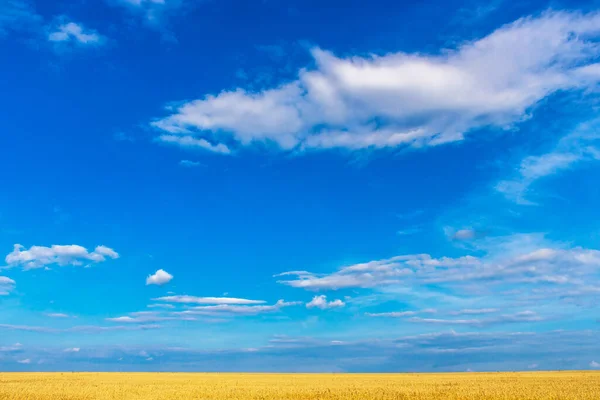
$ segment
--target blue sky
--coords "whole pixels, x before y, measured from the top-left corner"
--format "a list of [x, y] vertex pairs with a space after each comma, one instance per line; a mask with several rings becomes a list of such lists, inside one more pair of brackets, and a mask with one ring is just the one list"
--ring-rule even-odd
[[598, 305], [600, 290], [600, 120], [597, 115], [600, 74], [600, 3], [596, 1], [556, 2], [459, 1], [363, 2], [160, 0], [48, 1], [4, 0], [0, 1], [0, 66], [1, 178], [5, 188], [0, 203], [0, 370], [216, 371], [461, 371], [600, 368]]

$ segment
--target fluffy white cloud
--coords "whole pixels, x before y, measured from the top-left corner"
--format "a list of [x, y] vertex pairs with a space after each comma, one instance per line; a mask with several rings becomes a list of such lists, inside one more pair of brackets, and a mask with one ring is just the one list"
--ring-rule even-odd
[[9, 267], [22, 266], [25, 270], [39, 268], [55, 264], [62, 266], [70, 265], [75, 266], [80, 266], [90, 262], [104, 262], [107, 258], [116, 259], [120, 255], [112, 249], [104, 246], [97, 246], [95, 250], [90, 252], [84, 247], [77, 245], [52, 245], [51, 247], [39, 246], [33, 246], [27, 250], [21, 244], [15, 244], [13, 251], [6, 256], [5, 261]]
[[173, 279], [173, 275], [170, 274], [162, 269], [158, 269], [153, 275], [149, 275], [146, 280], [146, 285], [163, 285], [169, 282]]
[[96, 32], [96, 31], [84, 28], [81, 24], [65, 21], [63, 21], [54, 28], [51, 31], [48, 35], [48, 39], [50, 42], [61, 43], [74, 43], [83, 46], [97, 46], [102, 44], [105, 42], [105, 38]]
[[316, 308], [325, 309], [345, 307], [345, 303], [342, 300], [338, 299], [328, 302], [325, 295], [317, 295], [319, 296], [314, 296], [312, 300], [306, 304], [306, 308]]
[[506, 198], [522, 205], [534, 205], [535, 203], [527, 198], [530, 188], [537, 180], [554, 175], [572, 168], [579, 163], [587, 161], [600, 161], [600, 135], [598, 131], [600, 119], [582, 124], [573, 132], [563, 137], [552, 151], [541, 155], [529, 156], [523, 159], [518, 166], [515, 177], [509, 180], [500, 181], [496, 186], [496, 190], [506, 196]]
[[8, 293], [13, 290], [16, 283], [15, 281], [5, 276], [0, 276], [0, 296], [6, 295], [10, 294]]
[[421, 54], [393, 53], [380, 56], [341, 58], [320, 49], [312, 49], [316, 69], [300, 69], [297, 80], [257, 93], [240, 88], [205, 97], [170, 109], [171, 115], [155, 121], [152, 125], [171, 136], [187, 141], [210, 140], [210, 146], [224, 145], [228, 148], [246, 146], [256, 142], [270, 142], [282, 149], [318, 149], [335, 148], [356, 149], [406, 146], [423, 147], [463, 140], [464, 134], [482, 127], [505, 128], [527, 117], [530, 109], [547, 96], [558, 91], [584, 89], [596, 85], [600, 78], [600, 66], [595, 63], [600, 53], [597, 41], [600, 31], [600, 14], [594, 13], [547, 12], [536, 18], [524, 18], [502, 27], [485, 37], [436, 54]]
[[589, 365], [592, 368], [600, 368], [600, 363], [599, 363], [595, 361], [591, 361]]
[[176, 303], [203, 304], [226, 304], [231, 305], [235, 304], [240, 305], [246, 305], [263, 304], [266, 302], [262, 300], [254, 300], [237, 298], [223, 297], [200, 297], [184, 295], [175, 295], [171, 296], [166, 296], [157, 298], [152, 300], [159, 301]]
[[30, 364], [31, 362], [31, 360], [29, 359], [25, 359], [21, 360], [16, 361], [21, 364]]

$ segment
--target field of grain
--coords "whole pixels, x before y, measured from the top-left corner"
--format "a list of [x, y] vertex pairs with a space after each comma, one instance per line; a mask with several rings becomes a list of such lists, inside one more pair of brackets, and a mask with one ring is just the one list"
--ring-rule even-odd
[[295, 400], [306, 399], [361, 399], [470, 400], [488, 399], [497, 400], [535, 400], [546, 399], [595, 400], [600, 399], [600, 372], [526, 372], [522, 373], [463, 373], [441, 374], [221, 374], [149, 373], [0, 373], [0, 400], [63, 400], [96, 399], [100, 400], [117, 399], [135, 400], [198, 399], [214, 400], [231, 399]]

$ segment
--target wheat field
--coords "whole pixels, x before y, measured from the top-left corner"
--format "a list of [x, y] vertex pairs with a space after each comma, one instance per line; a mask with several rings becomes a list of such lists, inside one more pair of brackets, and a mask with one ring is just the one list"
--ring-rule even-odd
[[218, 400], [230, 399], [249, 400], [352, 399], [359, 400], [382, 399], [449, 400], [532, 400], [549, 399], [595, 400], [600, 399], [600, 372], [525, 372], [521, 373], [459, 373], [437, 374], [253, 374], [233, 373], [229, 374], [203, 373], [0, 373], [0, 400], [73, 400], [94, 399], [103, 400], [114, 399], [137, 400], [195, 399]]

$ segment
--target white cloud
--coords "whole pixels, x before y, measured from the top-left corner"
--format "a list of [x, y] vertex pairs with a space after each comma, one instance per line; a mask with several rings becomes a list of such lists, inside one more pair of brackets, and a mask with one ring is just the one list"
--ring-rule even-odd
[[[600, 250], [577, 247], [568, 247], [564, 244], [547, 241], [542, 235], [531, 234], [502, 237], [489, 237], [477, 242], [482, 244], [473, 250], [479, 253], [478, 257], [469, 255], [458, 257], [433, 257], [427, 254], [409, 254], [342, 267], [330, 273], [315, 273], [304, 271], [292, 271], [277, 275], [281, 284], [312, 291], [322, 291], [358, 288], [376, 289], [383, 297], [401, 293], [415, 299], [436, 298], [443, 301], [439, 306], [461, 306], [473, 304], [464, 302], [464, 295], [479, 299], [478, 304], [495, 306], [478, 309], [467, 308], [457, 311], [442, 311], [457, 315], [493, 314], [504, 303], [503, 307], [525, 306], [534, 307], [549, 301], [576, 304], [591, 300], [600, 293], [600, 279], [597, 274], [600, 264]], [[383, 313], [378, 316], [406, 316], [406, 314]], [[427, 288], [434, 284], [438, 289], [432, 290]], [[483, 303], [487, 299], [492, 299], [494, 303]]]
[[600, 14], [594, 13], [547, 12], [536, 18], [524, 18], [498, 29], [487, 36], [432, 55], [400, 53], [393, 53], [380, 56], [339, 58], [327, 51], [312, 49], [317, 69], [300, 69], [297, 80], [259, 92], [252, 92], [242, 88], [227, 90], [169, 109], [170, 115], [152, 123], [157, 129], [166, 132], [173, 143], [210, 139], [212, 143], [238, 147], [250, 145], [256, 142], [271, 142], [283, 150], [342, 148], [351, 150], [405, 146], [424, 147], [463, 140], [465, 134], [483, 127], [507, 128], [527, 117], [532, 107], [556, 91], [585, 89], [597, 84], [600, 77], [600, 67], [595, 63], [600, 52], [596, 42], [600, 32]]
[[599, 363], [595, 361], [591, 361], [589, 365], [592, 368], [600, 368], [600, 363]]
[[109, 258], [115, 259], [120, 256], [114, 250], [104, 246], [97, 246], [95, 250], [90, 252], [84, 247], [77, 245], [52, 245], [51, 247], [39, 246], [33, 246], [27, 250], [21, 244], [15, 244], [13, 251], [6, 256], [5, 261], [9, 267], [22, 266], [25, 270], [39, 268], [55, 264], [62, 266], [72, 265], [73, 266], [80, 266], [88, 262], [102, 262]]
[[93, 256], [95, 260], [101, 261], [105, 261], [103, 257], [107, 257], [115, 259], [119, 257], [119, 254], [112, 249], [102, 245], [96, 247], [94, 251], [95, 255]]
[[[439, 283], [459, 283], [479, 281], [506, 283], [529, 283], [544, 282], [581, 284], [585, 276], [592, 275], [595, 269], [600, 266], [600, 251], [591, 249], [575, 248], [568, 249], [543, 247], [530, 249], [524, 247], [520, 252], [517, 248], [515, 254], [489, 254], [483, 257], [466, 256], [455, 258], [448, 257], [434, 258], [427, 254], [405, 255], [342, 267], [332, 274], [319, 275], [303, 271], [294, 271], [276, 275], [280, 277], [295, 276], [295, 279], [278, 281], [289, 286], [313, 290], [325, 289], [364, 288], [398, 284]], [[520, 236], [505, 238], [506, 241], [519, 240]]]
[[456, 240], [470, 240], [475, 238], [476, 232], [472, 229], [462, 229], [455, 232], [452, 236], [452, 238]]
[[19, 343], [15, 343], [14, 345], [10, 346], [0, 346], [0, 352], [16, 352], [22, 350], [23, 346]]
[[528, 322], [537, 322], [542, 321], [545, 319], [533, 311], [524, 311], [513, 314], [505, 314], [495, 317], [479, 319], [449, 319], [429, 318], [413, 317], [407, 320], [413, 322], [432, 324], [451, 325], [485, 326], [498, 324]]
[[168, 321], [195, 321], [195, 318], [178, 315], [171, 313], [171, 315], [163, 315], [159, 313], [149, 312], [138, 312], [134, 313], [129, 314], [131, 315], [110, 318], [106, 318], [107, 321], [121, 323], [127, 323], [125, 324], [134, 323], [136, 324], [143, 323], [161, 322]]
[[75, 347], [73, 348], [68, 348], [64, 350], [64, 352], [69, 353], [76, 353], [80, 351], [80, 348], [75, 348]]
[[158, 329], [162, 327], [160, 325], [150, 324], [131, 326], [122, 325], [114, 326], [97, 326], [93, 325], [85, 326], [78, 326], [62, 329], [40, 326], [20, 325], [4, 324], [0, 324], [0, 330], [4, 329], [7, 330], [28, 332], [49, 333], [55, 334], [58, 333], [74, 332], [93, 333], [99, 333], [111, 331], [132, 331]]
[[423, 309], [425, 310], [413, 311], [390, 312], [374, 313], [365, 313], [365, 315], [372, 317], [386, 317], [399, 318], [417, 315], [418, 314], [432, 314], [438, 311], [434, 309]]
[[411, 316], [412, 316], [418, 313], [414, 311], [404, 311], [400, 312], [393, 312], [373, 313], [365, 313], [365, 315], [373, 317], [388, 317], [397, 318]]
[[529, 364], [527, 368], [530, 369], [534, 369], [538, 368], [539, 364], [535, 363], [531, 364]]
[[422, 232], [424, 230], [420, 227], [412, 227], [414, 228], [409, 228], [396, 231], [396, 235], [400, 236], [404, 236], [411, 235]]
[[203, 164], [200, 163], [200, 162], [188, 160], [181, 160], [179, 163], [180, 166], [187, 167], [197, 167]]
[[13, 280], [5, 276], [0, 276], [0, 296], [7, 295], [13, 290], [16, 284], [17, 283]]
[[244, 305], [222, 304], [206, 306], [197, 306], [185, 311], [171, 313], [175, 315], [196, 315], [219, 316], [235, 316], [254, 315], [278, 311], [282, 308], [302, 304], [299, 302], [286, 302], [283, 300], [279, 300], [273, 305]]
[[70, 316], [68, 314], [60, 313], [47, 313], [46, 316], [53, 318], [69, 318]]
[[173, 279], [173, 276], [167, 272], [162, 269], [158, 269], [153, 275], [149, 275], [146, 280], [146, 285], [163, 285], [169, 282]]
[[317, 295], [319, 296], [314, 296], [312, 300], [306, 304], [306, 308], [316, 308], [325, 309], [345, 307], [345, 303], [342, 300], [338, 299], [328, 302], [325, 295]]
[[175, 306], [170, 304], [151, 304], [146, 307], [151, 308], [156, 308], [171, 309], [175, 308]]
[[212, 152], [223, 154], [230, 154], [231, 152], [229, 148], [225, 145], [221, 143], [216, 144], [212, 144], [206, 140], [202, 138], [194, 138], [190, 136], [164, 135], [161, 135], [155, 139], [158, 140], [156, 141], [171, 144], [175, 144], [182, 147], [191, 149], [195, 148], [208, 150]]
[[457, 311], [452, 311], [448, 313], [451, 315], [477, 315], [494, 313], [498, 312], [498, 310], [493, 308], [484, 308], [482, 309], [465, 309]]
[[103, 44], [106, 40], [103, 36], [97, 33], [96, 31], [84, 28], [81, 24], [66, 21], [63, 19], [48, 35], [48, 41], [56, 43], [74, 43], [81, 46], [97, 46]]
[[537, 204], [527, 198], [530, 188], [536, 181], [568, 170], [582, 162], [600, 160], [600, 148], [598, 144], [600, 140], [600, 134], [597, 133], [600, 126], [600, 120], [595, 120], [580, 125], [571, 133], [562, 138], [551, 152], [539, 155], [526, 157], [520, 163], [516, 171], [516, 176], [512, 179], [500, 181], [496, 186], [496, 190], [501, 193], [508, 199], [522, 205], [533, 205]]
[[31, 362], [31, 360], [29, 359], [25, 359], [21, 360], [16, 361], [21, 364], [30, 364]]
[[237, 298], [223, 297], [200, 297], [184, 295], [176, 295], [170, 296], [160, 297], [152, 300], [158, 301], [178, 303], [203, 304], [233, 304], [242, 305], [263, 304], [266, 302], [262, 300], [253, 300]]

